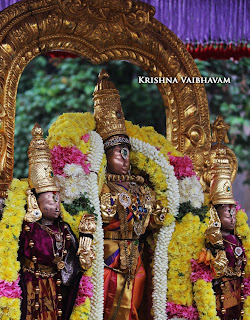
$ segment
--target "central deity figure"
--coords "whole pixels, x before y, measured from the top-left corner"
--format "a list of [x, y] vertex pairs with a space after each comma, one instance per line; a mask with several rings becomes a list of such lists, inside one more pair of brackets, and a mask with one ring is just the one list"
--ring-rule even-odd
[[165, 217], [164, 210], [158, 202], [156, 204], [154, 191], [146, 184], [142, 176], [134, 175], [130, 175], [130, 142], [126, 132], [125, 121], [120, 101], [119, 93], [112, 82], [108, 80], [109, 76], [103, 69], [99, 76], [100, 80], [95, 89], [94, 94], [94, 114], [96, 122], [96, 130], [102, 137], [107, 158], [107, 165], [106, 182], [103, 186], [100, 197], [101, 211], [103, 223], [104, 235], [104, 261], [105, 265], [104, 276], [104, 320], [113, 319], [123, 320], [128, 319], [138, 319], [138, 309], [142, 301], [146, 274], [142, 260], [143, 243], [141, 237], [145, 232], [147, 228], [160, 228]]

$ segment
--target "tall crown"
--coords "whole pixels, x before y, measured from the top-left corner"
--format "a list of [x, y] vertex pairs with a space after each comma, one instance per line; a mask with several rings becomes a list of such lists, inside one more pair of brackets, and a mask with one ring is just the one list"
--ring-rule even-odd
[[29, 179], [28, 177], [30, 187], [35, 189], [36, 193], [40, 193], [50, 191], [56, 191], [60, 190], [56, 187], [54, 177], [49, 148], [46, 142], [43, 137], [43, 131], [37, 122], [33, 128], [31, 132], [33, 137], [28, 150], [29, 164]]
[[[94, 115], [96, 122], [96, 130], [101, 136], [104, 142], [105, 149], [114, 145], [125, 143], [130, 144], [127, 135], [125, 125], [125, 120], [120, 100], [120, 96], [118, 91], [112, 81], [108, 80], [109, 76], [107, 72], [103, 69], [102, 69], [98, 77], [99, 81], [95, 88], [93, 95], [94, 107]], [[117, 138], [111, 138], [115, 136]]]
[[212, 169], [212, 177], [210, 187], [210, 198], [213, 205], [222, 204], [235, 204], [235, 199], [234, 201], [231, 179], [231, 172], [232, 172], [230, 167], [229, 160], [227, 159], [217, 159], [217, 161], [213, 164]]

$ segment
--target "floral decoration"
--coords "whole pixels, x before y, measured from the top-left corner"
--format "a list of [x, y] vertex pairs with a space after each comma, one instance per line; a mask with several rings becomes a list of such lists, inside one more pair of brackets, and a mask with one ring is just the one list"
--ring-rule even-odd
[[[196, 260], [204, 244], [204, 235], [209, 219], [207, 209], [204, 205], [208, 203], [208, 198], [204, 196], [199, 180], [194, 171], [191, 159], [177, 151], [163, 136], [155, 132], [153, 127], [139, 127], [126, 120], [126, 127], [131, 143], [131, 164], [148, 175], [157, 197], [168, 209], [163, 228], [155, 235], [151, 243], [154, 252], [153, 265], [153, 313], [155, 319], [167, 319], [167, 315], [174, 319], [202, 319], [200, 320], [216, 319], [215, 297], [212, 287], [212, 276], [208, 270], [197, 265]], [[68, 163], [64, 166], [60, 176], [60, 185], [67, 185], [62, 179], [84, 180], [84, 188], [97, 216], [97, 231], [95, 235], [97, 261], [93, 266], [93, 272], [92, 279], [94, 295], [91, 299], [91, 310], [89, 316], [91, 320], [102, 319], [103, 303], [103, 234], [101, 223], [99, 201], [98, 195], [103, 185], [106, 161], [101, 139], [94, 130], [94, 120], [92, 115], [85, 116], [78, 114], [81, 121], [69, 114], [60, 119], [58, 131], [55, 124], [52, 128], [53, 136], [49, 138], [51, 148], [59, 145], [63, 148], [76, 146], [86, 156], [85, 161], [90, 164], [88, 173], [79, 171], [80, 163]], [[237, 218], [238, 228], [243, 235], [248, 236], [245, 217], [240, 213]], [[67, 127], [69, 134], [59, 139], [60, 134]], [[249, 300], [247, 296], [244, 305], [245, 314], [249, 307]], [[72, 191], [70, 202], [72, 205], [74, 196]], [[68, 215], [67, 219], [71, 221], [74, 217]], [[78, 199], [81, 195], [75, 193], [75, 198]], [[81, 129], [75, 132], [74, 126]], [[78, 193], [81, 186], [77, 184]], [[77, 218], [73, 223], [77, 225]], [[183, 210], [181, 216], [179, 210]], [[89, 301], [87, 296], [85, 303]]]
[[22, 226], [22, 222], [26, 212], [25, 210], [26, 200], [27, 197], [25, 192], [28, 188], [28, 184], [27, 181], [20, 181], [17, 179], [13, 179], [9, 190], [8, 191], [8, 197], [5, 202], [5, 206], [2, 219], [0, 222], [0, 289], [0, 319], [19, 320], [21, 316], [20, 306], [21, 294], [21, 290], [18, 284], [19, 278], [20, 263], [17, 259], [18, 253], [18, 244]]

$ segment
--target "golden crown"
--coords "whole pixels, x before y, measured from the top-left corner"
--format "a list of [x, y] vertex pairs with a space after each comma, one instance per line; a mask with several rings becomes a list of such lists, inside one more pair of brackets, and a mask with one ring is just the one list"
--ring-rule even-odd
[[210, 187], [210, 198], [213, 205], [222, 204], [235, 204], [235, 200], [234, 200], [232, 187], [231, 176], [232, 171], [230, 167], [229, 160], [227, 159], [217, 159], [217, 161], [213, 163], [212, 170], [212, 177]]
[[55, 183], [52, 165], [51, 161], [51, 157], [48, 145], [43, 137], [43, 131], [37, 122], [33, 128], [31, 132], [33, 137], [28, 150], [29, 164], [29, 178], [28, 176], [29, 184], [31, 189], [35, 189], [36, 193], [40, 193], [50, 191], [59, 191]]
[[[124, 143], [129, 144], [129, 140], [127, 136], [125, 125], [125, 120], [120, 100], [120, 96], [118, 91], [112, 81], [108, 80], [109, 76], [107, 72], [103, 68], [98, 76], [99, 81], [95, 88], [93, 95], [94, 107], [94, 115], [96, 122], [96, 131], [100, 134], [102, 138], [105, 143], [105, 149], [115, 145]], [[114, 139], [114, 136], [122, 136], [121, 139]]]

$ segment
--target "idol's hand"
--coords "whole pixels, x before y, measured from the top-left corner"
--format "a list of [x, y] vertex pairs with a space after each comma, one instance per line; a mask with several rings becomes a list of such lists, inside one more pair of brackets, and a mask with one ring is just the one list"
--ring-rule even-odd
[[81, 235], [80, 238], [79, 248], [77, 254], [79, 257], [80, 264], [83, 269], [86, 270], [90, 268], [94, 259], [95, 259], [95, 253], [93, 252], [92, 243], [92, 239], [93, 239], [90, 235], [88, 236]]

